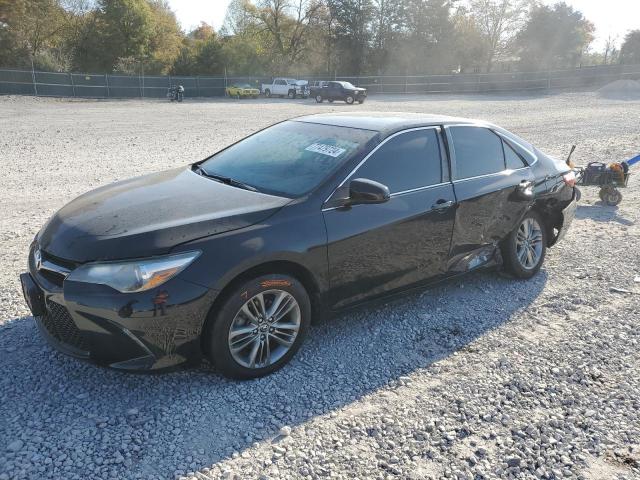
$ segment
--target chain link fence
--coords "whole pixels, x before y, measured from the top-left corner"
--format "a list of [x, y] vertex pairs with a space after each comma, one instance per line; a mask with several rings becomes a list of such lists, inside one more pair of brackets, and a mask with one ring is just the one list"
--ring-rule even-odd
[[[480, 93], [534, 90], [595, 88], [620, 79], [640, 80], [640, 65], [610, 65], [559, 71], [428, 75], [334, 76], [302, 76], [298, 79], [310, 80], [343, 80], [368, 89], [369, 94], [387, 93], [404, 94], [447, 93]], [[224, 76], [177, 76], [98, 74], [45, 72], [7, 69], [0, 69], [0, 94], [90, 98], [164, 98], [170, 85], [179, 84], [185, 87], [185, 97], [214, 97], [225, 96], [225, 87], [236, 83], [247, 84], [260, 88], [263, 83], [271, 83], [273, 77], [249, 76], [238, 77]]]

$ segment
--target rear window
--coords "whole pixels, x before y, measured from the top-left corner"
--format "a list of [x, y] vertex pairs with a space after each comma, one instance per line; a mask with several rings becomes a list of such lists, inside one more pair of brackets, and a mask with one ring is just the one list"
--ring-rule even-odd
[[364, 148], [370, 148], [369, 142], [378, 136], [378, 132], [367, 130], [293, 121], [287, 121], [265, 129], [216, 154], [204, 162], [199, 166], [208, 174], [229, 177], [252, 186], [263, 192], [292, 198], [303, 195], [316, 187], [333, 172]]
[[505, 157], [506, 168], [512, 170], [522, 168], [526, 166], [525, 162], [521, 158], [510, 145], [508, 142], [503, 140], [503, 144]]
[[486, 128], [478, 127], [463, 127], [450, 127], [455, 157], [455, 179], [461, 179], [500, 172], [505, 169], [504, 156], [501, 139], [494, 133]]

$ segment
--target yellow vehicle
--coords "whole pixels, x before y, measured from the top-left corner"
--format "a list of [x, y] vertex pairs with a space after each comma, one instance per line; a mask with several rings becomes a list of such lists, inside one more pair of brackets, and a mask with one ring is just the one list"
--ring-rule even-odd
[[251, 97], [252, 98], [258, 98], [260, 91], [259, 89], [251, 87], [249, 84], [234, 84], [226, 88], [226, 94], [230, 97], [236, 98], [238, 99]]

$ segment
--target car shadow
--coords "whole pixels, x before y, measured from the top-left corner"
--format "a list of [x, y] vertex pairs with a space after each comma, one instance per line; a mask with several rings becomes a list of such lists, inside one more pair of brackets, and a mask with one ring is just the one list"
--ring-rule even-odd
[[[133, 478], [168, 478], [207, 467], [251, 446], [256, 441], [275, 441], [283, 425], [296, 426], [349, 404], [418, 370], [437, 368], [433, 363], [469, 346], [476, 339], [510, 321], [518, 311], [525, 309], [538, 297], [548, 279], [544, 269], [530, 281], [517, 281], [488, 272], [477, 272], [437, 286], [326, 319], [314, 324], [304, 345], [288, 366], [268, 377], [242, 382], [225, 379], [206, 366], [162, 375], [132, 375], [98, 367], [65, 356], [49, 348], [39, 335], [31, 317], [17, 318], [0, 327], [0, 367], [3, 373], [0, 412], [0, 436], [10, 442], [20, 438], [35, 449], [0, 453], [0, 474], [7, 462], [19, 464], [29, 461], [37, 469], [42, 467], [67, 478], [93, 471], [96, 477]], [[48, 464], [51, 450], [75, 459], [78, 450], [85, 452], [82, 470], [75, 461], [71, 466]]]
[[602, 201], [598, 201], [592, 204], [579, 204], [576, 211], [576, 219], [590, 219], [597, 222], [605, 222], [603, 223], [615, 222], [625, 226], [630, 226], [634, 224], [634, 222], [620, 215], [619, 210], [617, 206], [611, 206]]

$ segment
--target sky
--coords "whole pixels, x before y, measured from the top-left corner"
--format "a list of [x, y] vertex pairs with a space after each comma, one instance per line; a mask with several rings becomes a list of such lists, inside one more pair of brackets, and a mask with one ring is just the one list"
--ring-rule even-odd
[[[596, 27], [596, 38], [591, 47], [596, 50], [602, 49], [606, 40], [609, 35], [618, 36], [618, 46], [628, 30], [640, 28], [640, 1], [636, 0], [565, 0], [571, 5], [582, 12]], [[203, 21], [212, 25], [217, 29], [221, 27], [224, 20], [225, 13], [230, 0], [168, 0], [183, 28], [188, 31]], [[542, 0], [548, 4], [554, 4], [556, 0]]]

